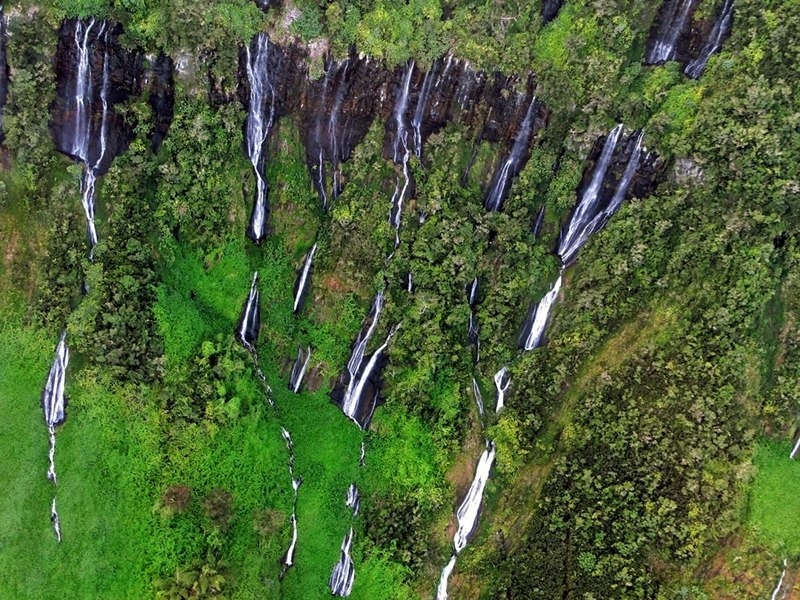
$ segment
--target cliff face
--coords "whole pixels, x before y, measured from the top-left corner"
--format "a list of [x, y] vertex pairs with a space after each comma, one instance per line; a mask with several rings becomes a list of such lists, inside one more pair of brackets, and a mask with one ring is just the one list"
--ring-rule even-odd
[[174, 107], [174, 64], [172, 58], [160, 53], [151, 66], [149, 103], [153, 111], [154, 119], [154, 129], [151, 137], [152, 149], [156, 152], [168, 131], [172, 120]]
[[93, 20], [86, 22], [71, 19], [63, 22], [59, 32], [59, 40], [54, 60], [57, 83], [57, 96], [51, 112], [50, 128], [56, 148], [61, 152], [94, 166], [96, 173], [101, 174], [107, 170], [112, 159], [126, 149], [132, 137], [132, 125], [114, 110], [114, 106], [141, 92], [143, 68], [142, 52], [123, 49], [117, 41], [122, 30], [121, 25]]
[[6, 46], [7, 36], [5, 14], [4, 16], [2, 5], [0, 5], [0, 144], [4, 141], [5, 134], [3, 128], [3, 109], [6, 103], [9, 72], [6, 54]]

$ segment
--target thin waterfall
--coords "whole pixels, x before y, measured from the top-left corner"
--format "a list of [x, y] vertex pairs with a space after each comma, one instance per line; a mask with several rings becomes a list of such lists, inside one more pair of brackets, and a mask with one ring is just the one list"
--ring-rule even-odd
[[307, 254], [302, 267], [299, 273], [294, 286], [294, 294], [293, 313], [297, 314], [302, 311], [310, 286], [311, 280], [311, 270], [313, 258], [317, 248], [316, 242]]
[[456, 562], [456, 554], [453, 554], [441, 574], [439, 583], [437, 589], [436, 600], [448, 600], [448, 596], [447, 589], [449, 577], [454, 569]]
[[353, 530], [351, 527], [349, 532], [344, 539], [341, 548], [340, 560], [335, 566], [329, 580], [329, 585], [332, 595], [338, 597], [346, 597], [350, 595], [354, 583], [355, 575], [354, 565], [350, 554], [353, 536]]
[[729, 33], [732, 26], [734, 6], [734, 0], [725, 0], [721, 10], [713, 26], [709, 36], [702, 48], [698, 57], [689, 63], [684, 70], [685, 74], [692, 78], [697, 79], [702, 75], [706, 67], [707, 62], [711, 55], [719, 51], [724, 39]]
[[485, 449], [480, 458], [476, 468], [475, 475], [466, 495], [456, 511], [457, 530], [454, 536], [454, 550], [450, 560], [441, 573], [440, 580], [437, 590], [437, 600], [447, 600], [447, 586], [449, 577], [455, 567], [456, 557], [466, 546], [476, 527], [485, 488], [495, 459], [496, 451], [494, 442], [487, 440]]
[[504, 406], [504, 401], [505, 395], [510, 385], [510, 378], [507, 367], [502, 367], [494, 376], [494, 383], [497, 391], [495, 413], [499, 413]]
[[578, 251], [585, 243], [594, 231], [589, 229], [593, 216], [597, 213], [596, 208], [600, 198], [600, 192], [615, 149], [623, 129], [623, 124], [619, 123], [612, 131], [606, 139], [601, 155], [595, 166], [590, 183], [584, 191], [577, 207], [560, 239], [557, 252], [565, 266], [570, 265], [576, 257]]
[[335, 403], [341, 408], [343, 412], [363, 429], [367, 428], [378, 401], [378, 378], [384, 362], [383, 354], [398, 329], [397, 325], [391, 328], [383, 342], [367, 360], [366, 355], [367, 346], [375, 331], [384, 305], [384, 294], [382, 290], [375, 297], [369, 314], [353, 345], [351, 355], [346, 368], [341, 374], [331, 395]]
[[260, 325], [260, 309], [258, 283], [258, 272], [254, 272], [249, 294], [240, 314], [239, 321], [236, 330], [236, 337], [248, 351], [254, 352], [259, 333]]
[[478, 279], [476, 276], [467, 290], [467, 298], [470, 309], [470, 313], [468, 322], [467, 335], [468, 343], [474, 346], [474, 362], [477, 363], [480, 357], [480, 343], [478, 322], [475, 308], [478, 302]]
[[482, 394], [478, 383], [474, 376], [472, 378], [472, 388], [478, 411], [480, 417], [483, 418], [484, 412], [484, 407]]
[[589, 182], [580, 197], [578, 205], [560, 236], [557, 252], [562, 261], [559, 277], [551, 288], [539, 302], [533, 305], [523, 325], [519, 340], [519, 346], [525, 351], [531, 350], [541, 345], [551, 311], [557, 299], [562, 283], [563, 271], [575, 261], [579, 251], [592, 235], [604, 227], [623, 202], [634, 178], [641, 159], [644, 132], [640, 131], [629, 138], [625, 146], [626, 149], [633, 145], [621, 178], [616, 184], [610, 199], [604, 206], [604, 200], [608, 195], [603, 193], [614, 154], [622, 134], [623, 124], [618, 124], [606, 138], [600, 156], [595, 165]]
[[[781, 591], [785, 577], [787, 569], [787, 559], [783, 559], [783, 569], [779, 581], [772, 594], [770, 600], [778, 600], [778, 595]], [[785, 597], [786, 593], [784, 593], [782, 597]]]
[[304, 353], [302, 347], [298, 347], [298, 355], [291, 372], [289, 382], [289, 389], [295, 393], [299, 393], [302, 385], [303, 379], [309, 363], [311, 355], [311, 348], [309, 345]]
[[348, 508], [351, 508], [354, 517], [357, 516], [360, 508], [360, 500], [359, 491], [355, 483], [353, 483], [348, 487], [346, 499], [345, 503]]
[[554, 285], [539, 302], [534, 305], [527, 319], [520, 337], [520, 347], [525, 350], [531, 350], [539, 346], [543, 339], [549, 315], [556, 300], [562, 283], [562, 276], [559, 276]]
[[45, 386], [41, 395], [41, 404], [44, 414], [45, 423], [48, 429], [49, 439], [49, 449], [48, 453], [49, 463], [47, 474], [48, 479], [57, 485], [57, 478], [54, 461], [55, 447], [55, 428], [66, 420], [65, 404], [65, 394], [66, 372], [69, 360], [69, 349], [66, 343], [66, 331], [63, 331], [54, 352], [55, 356]]
[[532, 129], [534, 122], [534, 109], [537, 105], [537, 96], [532, 96], [522, 123], [516, 137], [510, 153], [494, 174], [484, 201], [485, 209], [496, 212], [500, 210], [506, 198], [513, 179], [518, 175], [527, 160], [528, 148]]
[[54, 497], [51, 504], [50, 519], [53, 527], [57, 542], [61, 543], [62, 539], [60, 523], [60, 519], [57, 511], [56, 504], [56, 498]]
[[540, 236], [545, 214], [545, 206], [543, 203], [537, 213], [537, 214], [532, 231], [534, 238], [538, 238]]
[[678, 39], [684, 31], [689, 13], [696, 0], [667, 0], [660, 17], [660, 23], [655, 42], [649, 50], [646, 56], [645, 64], [657, 64], [672, 60], [675, 56]]
[[292, 536], [290, 544], [282, 560], [282, 570], [280, 576], [282, 578], [287, 570], [293, 566], [298, 537], [297, 518], [297, 505], [298, 491], [302, 482], [302, 478], [296, 478], [294, 471], [294, 456], [293, 443], [290, 434], [285, 428], [281, 427], [281, 434], [286, 444], [289, 457], [288, 466], [293, 492], [293, 506], [290, 520], [292, 527]]
[[[318, 147], [317, 170], [317, 186], [322, 202], [323, 210], [327, 210], [328, 206], [328, 198], [326, 189], [323, 145], [322, 120], [321, 115], [316, 120], [314, 136], [315, 141]], [[320, 110], [324, 110], [329, 86], [337, 67], [335, 62], [331, 59], [328, 63], [324, 75], [320, 105]]]
[[797, 455], [800, 450], [800, 436], [799, 436], [797, 441], [794, 446], [790, 454], [789, 458], [791, 459], [795, 459]]
[[414, 152], [417, 157], [421, 157], [422, 153], [422, 124], [424, 119], [426, 104], [434, 81], [437, 77], [437, 70], [439, 65], [439, 61], [434, 61], [425, 75], [420, 93], [418, 97], [417, 102], [412, 120], [412, 124], [414, 144]]
[[[331, 154], [332, 190], [334, 199], [338, 197], [341, 192], [341, 185], [339, 179], [339, 163], [342, 153], [337, 135], [342, 105], [346, 94], [347, 88], [344, 84], [350, 64], [350, 60], [348, 57], [342, 64], [339, 70], [341, 74], [339, 78], [341, 82], [336, 94], [328, 123], [328, 134], [332, 150]], [[326, 204], [322, 208], [327, 208]]]
[[400, 164], [402, 169], [402, 176], [398, 177], [391, 200], [390, 222], [395, 231], [395, 248], [399, 246], [399, 232], [401, 221], [402, 207], [410, 188], [411, 178], [409, 168], [410, 150], [408, 142], [408, 130], [406, 124], [406, 114], [408, 110], [410, 84], [414, 68], [414, 62], [412, 59], [407, 65], [400, 94], [395, 103], [393, 114], [393, 121], [395, 126], [394, 139], [392, 147], [392, 159], [395, 164]]
[[245, 134], [246, 150], [256, 177], [256, 193], [246, 235], [256, 243], [260, 243], [266, 236], [266, 228], [269, 209], [268, 202], [268, 186], [264, 172], [264, 146], [273, 124], [275, 112], [275, 93], [269, 70], [270, 44], [267, 34], [263, 32], [254, 37], [250, 45], [245, 47], [246, 57], [246, 69], [249, 86], [249, 98]]

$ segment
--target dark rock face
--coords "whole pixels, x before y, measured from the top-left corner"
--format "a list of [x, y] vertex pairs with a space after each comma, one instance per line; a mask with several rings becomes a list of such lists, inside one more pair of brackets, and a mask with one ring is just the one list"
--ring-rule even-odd
[[325, 206], [328, 202], [326, 163], [331, 166], [332, 189], [333, 199], [338, 196], [343, 186], [339, 170], [341, 163], [349, 159], [356, 145], [361, 142], [381, 108], [379, 96], [375, 92], [376, 87], [383, 87], [387, 82], [387, 72], [376, 62], [356, 55], [355, 49], [351, 48], [349, 57], [339, 63], [327, 56], [324, 76], [305, 85], [302, 109], [302, 136], [306, 151], [306, 158], [311, 178]]
[[[288, 114], [298, 115], [309, 171], [323, 203], [327, 207], [329, 191], [335, 199], [345, 185], [340, 176], [340, 164], [349, 159], [354, 148], [364, 137], [374, 119], [382, 119], [386, 124], [384, 156], [399, 164], [406, 164], [397, 148], [405, 148], [421, 157], [424, 140], [451, 121], [467, 127], [476, 143], [484, 141], [503, 145], [510, 154], [529, 108], [534, 81], [529, 79], [527, 92], [519, 92], [520, 79], [497, 73], [488, 74], [473, 70], [468, 63], [449, 55], [436, 59], [427, 72], [412, 62], [389, 71], [383, 63], [357, 55], [354, 48], [343, 61], [334, 61], [330, 56], [326, 59], [324, 75], [313, 81], [308, 79], [305, 66], [308, 51], [298, 45], [280, 47], [270, 42], [269, 79], [274, 82], [275, 119]], [[244, 50], [240, 58], [239, 99], [247, 108], [249, 93]], [[549, 112], [540, 103], [536, 109], [530, 129], [530, 142], [540, 128], [546, 124]]]
[[553, 20], [557, 15], [563, 4], [563, 0], [545, 0], [542, 4], [542, 20], [543, 24], [546, 24]]
[[723, 42], [731, 32], [734, 4], [733, 0], [725, 0], [713, 20], [697, 20], [696, 11], [703, 0], [665, 0], [656, 17], [647, 40], [644, 64], [660, 64], [672, 60], [679, 62], [684, 66], [685, 73], [692, 78], [698, 78], [704, 70], [708, 58], [714, 53], [718, 52]]
[[[141, 52], [124, 50], [116, 40], [122, 30], [121, 25], [103, 21], [68, 19], [61, 24], [55, 62], [57, 85], [57, 96], [53, 106], [50, 127], [56, 148], [61, 152], [86, 163], [99, 175], [107, 170], [113, 158], [126, 149], [132, 137], [132, 124], [128, 123], [114, 110], [114, 106], [141, 92], [143, 62]], [[86, 48], [88, 72], [85, 79], [80, 79], [81, 47]], [[79, 90], [85, 90], [87, 94], [81, 106]], [[79, 125], [85, 117], [85, 129]]]
[[6, 27], [6, 21], [2, 5], [0, 5], [0, 145], [4, 140], [5, 135], [3, 128], [3, 109], [5, 105], [7, 97], [7, 90], [9, 75], [9, 70], [7, 62], [6, 51], [7, 34]]
[[151, 141], [153, 151], [157, 152], [170, 127], [173, 116], [174, 108], [174, 64], [172, 59], [161, 53], [152, 64], [149, 104], [152, 107], [155, 121]]

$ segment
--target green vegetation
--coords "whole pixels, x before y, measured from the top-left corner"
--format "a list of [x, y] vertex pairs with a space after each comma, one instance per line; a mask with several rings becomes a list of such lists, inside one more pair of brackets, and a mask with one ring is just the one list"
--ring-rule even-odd
[[749, 522], [757, 536], [772, 546], [779, 554], [791, 557], [800, 556], [800, 534], [794, 526], [794, 522], [799, 509], [797, 497], [791, 493], [800, 476], [800, 464], [788, 458], [791, 448], [791, 444], [778, 444], [774, 442], [766, 442], [759, 445], [754, 458], [754, 464], [757, 470], [752, 489], [749, 504]]
[[[452, 598], [763, 598], [782, 556], [799, 557], [797, 464], [786, 457], [800, 407], [800, 243], [798, 235], [798, 2], [737, 0], [735, 32], [698, 82], [685, 79], [678, 63], [645, 68], [640, 59], [657, 0], [569, 0], [553, 22], [541, 27], [538, 2], [297, 0], [265, 14], [250, 0], [211, 2], [58, 0], [34, 10], [33, 2], [14, 3], [8, 50], [12, 79], [3, 119], [0, 183], [0, 447], [7, 491], [0, 499], [0, 598], [326, 598], [328, 578], [350, 526], [355, 530], [356, 599], [428, 598], [451, 548], [453, 507], [468, 485], [485, 435], [496, 441], [498, 453], [479, 532], [459, 558]], [[262, 29], [285, 42], [294, 37], [343, 56], [350, 44], [393, 67], [411, 58], [423, 66], [449, 51], [479, 68], [536, 76], [536, 92], [550, 113], [501, 213], [486, 213], [481, 199], [501, 150], [470, 128], [450, 124], [427, 139], [424, 160], [410, 159], [416, 193], [405, 205], [398, 249], [386, 214], [399, 167], [382, 158], [386, 125], [378, 118], [342, 169], [343, 191], [326, 214], [309, 181], [299, 115], [279, 119], [268, 145], [270, 237], [257, 247], [243, 237], [254, 188], [252, 168], [244, 154], [237, 74], [240, 47]], [[185, 59], [176, 87], [175, 118], [157, 156], [150, 151], [148, 91], [118, 107], [135, 129], [135, 139], [98, 183], [98, 248], [88, 260], [79, 195], [81, 168], [55, 153], [46, 117], [56, 94], [52, 61], [60, 18], [93, 15], [120, 21], [126, 46]], [[629, 201], [568, 269], [544, 347], [520, 355], [515, 342], [528, 307], [552, 285], [560, 266], [552, 250], [575, 199], [590, 148], [618, 120], [644, 131], [660, 183], [650, 196]], [[374, 294], [381, 288], [388, 302], [375, 338], [400, 325], [387, 352], [381, 405], [368, 432], [361, 432], [329, 399]], [[47, 437], [38, 401], [59, 332], [66, 327], [72, 352], [68, 381], [68, 421], [57, 432], [58, 488], [45, 481]], [[254, 271], [258, 271], [262, 311], [258, 364], [232, 337]], [[281, 558], [291, 539], [292, 490], [281, 426], [292, 433], [299, 488], [297, 564], [281, 577]], [[476, 366], [467, 339], [466, 285], [480, 277], [481, 359]], [[292, 315], [292, 285], [304, 255], [317, 242], [312, 292], [301, 315]], [[299, 344], [314, 349], [304, 389], [295, 396], [285, 385]], [[494, 415], [492, 374], [507, 364], [512, 380], [504, 412]], [[354, 519], [343, 501], [352, 481], [362, 490], [362, 512]], [[57, 545], [47, 517], [55, 493], [65, 541]], [[481, 424], [471, 395], [473, 375], [482, 387], [488, 415]], [[542, 205], [547, 209], [542, 235], [534, 240], [530, 227]], [[270, 406], [256, 369], [272, 388]], [[363, 441], [367, 465], [358, 466]]]

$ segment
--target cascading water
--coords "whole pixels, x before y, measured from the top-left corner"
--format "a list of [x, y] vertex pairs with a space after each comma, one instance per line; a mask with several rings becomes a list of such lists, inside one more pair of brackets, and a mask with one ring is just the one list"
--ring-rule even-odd
[[347, 507], [351, 508], [354, 517], [358, 515], [359, 510], [360, 506], [360, 500], [359, 491], [355, 483], [353, 483], [348, 487], [346, 499], [345, 503]]
[[505, 395], [510, 385], [510, 378], [507, 367], [502, 367], [494, 376], [494, 381], [497, 393], [495, 412], [499, 413], [504, 406], [504, 401]]
[[54, 497], [51, 504], [51, 510], [50, 519], [53, 527], [57, 542], [61, 543], [62, 539], [60, 521], [56, 506], [56, 498]]
[[290, 520], [292, 527], [292, 536], [290, 545], [283, 557], [282, 564], [281, 578], [284, 576], [286, 571], [294, 565], [294, 559], [298, 537], [297, 518], [297, 501], [299, 488], [302, 483], [302, 478], [295, 478], [294, 467], [294, 456], [293, 443], [290, 434], [285, 428], [281, 427], [281, 433], [286, 445], [289, 456], [288, 465], [293, 491], [293, 506]]
[[242, 309], [236, 331], [236, 337], [249, 352], [255, 352], [255, 348], [259, 333], [260, 325], [260, 309], [258, 283], [258, 274], [256, 271], [253, 275], [250, 291], [247, 299]]
[[479, 415], [482, 418], [484, 414], [484, 407], [482, 394], [479, 385], [474, 377], [472, 377], [472, 387], [473, 393], [476, 403]]
[[545, 205], [543, 204], [538, 211], [537, 214], [532, 231], [533, 237], [537, 238], [540, 236], [545, 214]]
[[409, 93], [411, 80], [414, 69], [414, 61], [409, 61], [402, 80], [402, 85], [393, 110], [394, 136], [392, 147], [392, 159], [395, 164], [401, 165], [402, 173], [397, 179], [394, 191], [391, 199], [390, 222], [395, 230], [395, 247], [399, 246], [399, 231], [401, 223], [402, 208], [411, 184], [411, 179], [409, 167], [410, 151], [406, 121], [409, 104]]
[[295, 393], [299, 393], [302, 385], [303, 379], [309, 363], [311, 355], [311, 348], [309, 345], [304, 353], [302, 347], [298, 347], [298, 355], [291, 372], [289, 382], [289, 389]]
[[557, 251], [562, 260], [561, 273], [553, 286], [538, 303], [534, 304], [523, 326], [519, 341], [520, 347], [524, 350], [532, 350], [542, 343], [549, 316], [557, 298], [562, 282], [563, 270], [574, 262], [579, 251], [592, 234], [602, 229], [622, 204], [638, 168], [642, 152], [643, 130], [629, 140], [634, 143], [623, 173], [609, 201], [604, 206], [602, 193], [612, 159], [622, 133], [623, 125], [619, 123], [607, 137], [600, 156], [595, 166], [589, 183], [581, 196], [580, 200], [566, 228], [562, 230]]
[[69, 351], [66, 341], [66, 331], [63, 331], [55, 350], [55, 356], [41, 398], [41, 403], [44, 414], [45, 423], [48, 429], [49, 437], [49, 466], [47, 472], [47, 478], [55, 484], [57, 483], [54, 460], [55, 446], [55, 428], [66, 420], [65, 406], [65, 392], [66, 372], [69, 360]]
[[[782, 590], [783, 584], [785, 577], [787, 569], [787, 561], [785, 558], [783, 561], [783, 569], [779, 580], [777, 585], [772, 593], [770, 600], [779, 600], [779, 595]], [[784, 595], [781, 597], [785, 597], [786, 593], [784, 591]]]
[[725, 0], [723, 5], [712, 28], [708, 38], [702, 48], [699, 55], [687, 65], [684, 71], [689, 77], [696, 79], [702, 75], [706, 67], [707, 62], [711, 55], [719, 51], [724, 39], [729, 33], [732, 26], [733, 18], [734, 0]]
[[494, 174], [484, 201], [485, 209], [496, 212], [500, 210], [506, 198], [513, 179], [518, 175], [528, 158], [531, 133], [533, 128], [535, 109], [538, 105], [536, 96], [532, 95], [531, 99], [509, 155], [502, 163]]
[[524, 325], [520, 338], [520, 347], [525, 350], [531, 350], [539, 346], [543, 339], [549, 315], [558, 296], [562, 281], [562, 276], [559, 276], [554, 285], [539, 302], [534, 305]]
[[340, 376], [332, 394], [333, 399], [343, 412], [363, 429], [367, 428], [378, 401], [378, 388], [376, 380], [382, 368], [383, 360], [383, 353], [397, 330], [397, 327], [391, 327], [384, 341], [365, 363], [366, 348], [376, 329], [384, 304], [384, 294], [382, 290], [375, 297], [369, 314], [353, 345], [351, 355], [346, 368]]
[[424, 134], [423, 129], [427, 112], [433, 121], [440, 122], [446, 120], [446, 115], [441, 113], [440, 106], [443, 102], [438, 92], [454, 61], [452, 55], [448, 55], [443, 59], [439, 59], [433, 62], [430, 69], [426, 72], [411, 122], [414, 142], [413, 147], [416, 156], [421, 159]]
[[340, 560], [335, 566], [329, 580], [329, 585], [332, 595], [338, 597], [346, 597], [350, 595], [354, 583], [355, 575], [355, 571], [353, 561], [350, 554], [353, 536], [353, 529], [351, 528], [349, 532], [342, 542]]
[[557, 252], [564, 266], [569, 266], [575, 259], [579, 250], [596, 230], [591, 228], [594, 221], [593, 217], [597, 214], [597, 205], [599, 201], [601, 188], [615, 149], [623, 130], [623, 125], [620, 123], [614, 128], [605, 141], [601, 155], [595, 166], [590, 183], [584, 191], [576, 209], [560, 238]]
[[789, 458], [791, 459], [795, 459], [797, 455], [800, 450], [800, 437], [798, 437], [798, 439], [795, 444], [790, 454]]
[[264, 172], [264, 147], [273, 123], [275, 112], [275, 93], [269, 70], [270, 44], [267, 34], [263, 32], [254, 37], [250, 46], [246, 46], [246, 67], [249, 89], [248, 111], [245, 130], [246, 150], [256, 177], [256, 192], [246, 236], [258, 244], [265, 238], [269, 210], [268, 201], [268, 186]]
[[467, 290], [467, 294], [468, 304], [470, 308], [470, 312], [468, 324], [467, 336], [469, 344], [474, 345], [474, 362], [477, 363], [480, 357], [480, 347], [479, 330], [477, 316], [475, 310], [478, 300], [478, 279], [476, 276]]
[[456, 557], [467, 545], [469, 538], [476, 528], [484, 491], [487, 482], [495, 459], [496, 452], [495, 443], [487, 439], [486, 447], [479, 460], [474, 477], [465, 497], [456, 511], [457, 525], [457, 530], [454, 537], [454, 551], [449, 562], [442, 571], [437, 591], [437, 600], [447, 600], [447, 585], [449, 577], [455, 567]]
[[307, 254], [302, 267], [298, 274], [294, 287], [294, 294], [293, 313], [297, 314], [302, 311], [311, 283], [311, 270], [313, 258], [317, 248], [316, 242]]
[[685, 28], [690, 10], [696, 0], [667, 0], [660, 14], [660, 25], [653, 44], [648, 50], [645, 61], [646, 64], [659, 64], [671, 60], [675, 57], [677, 42]]

